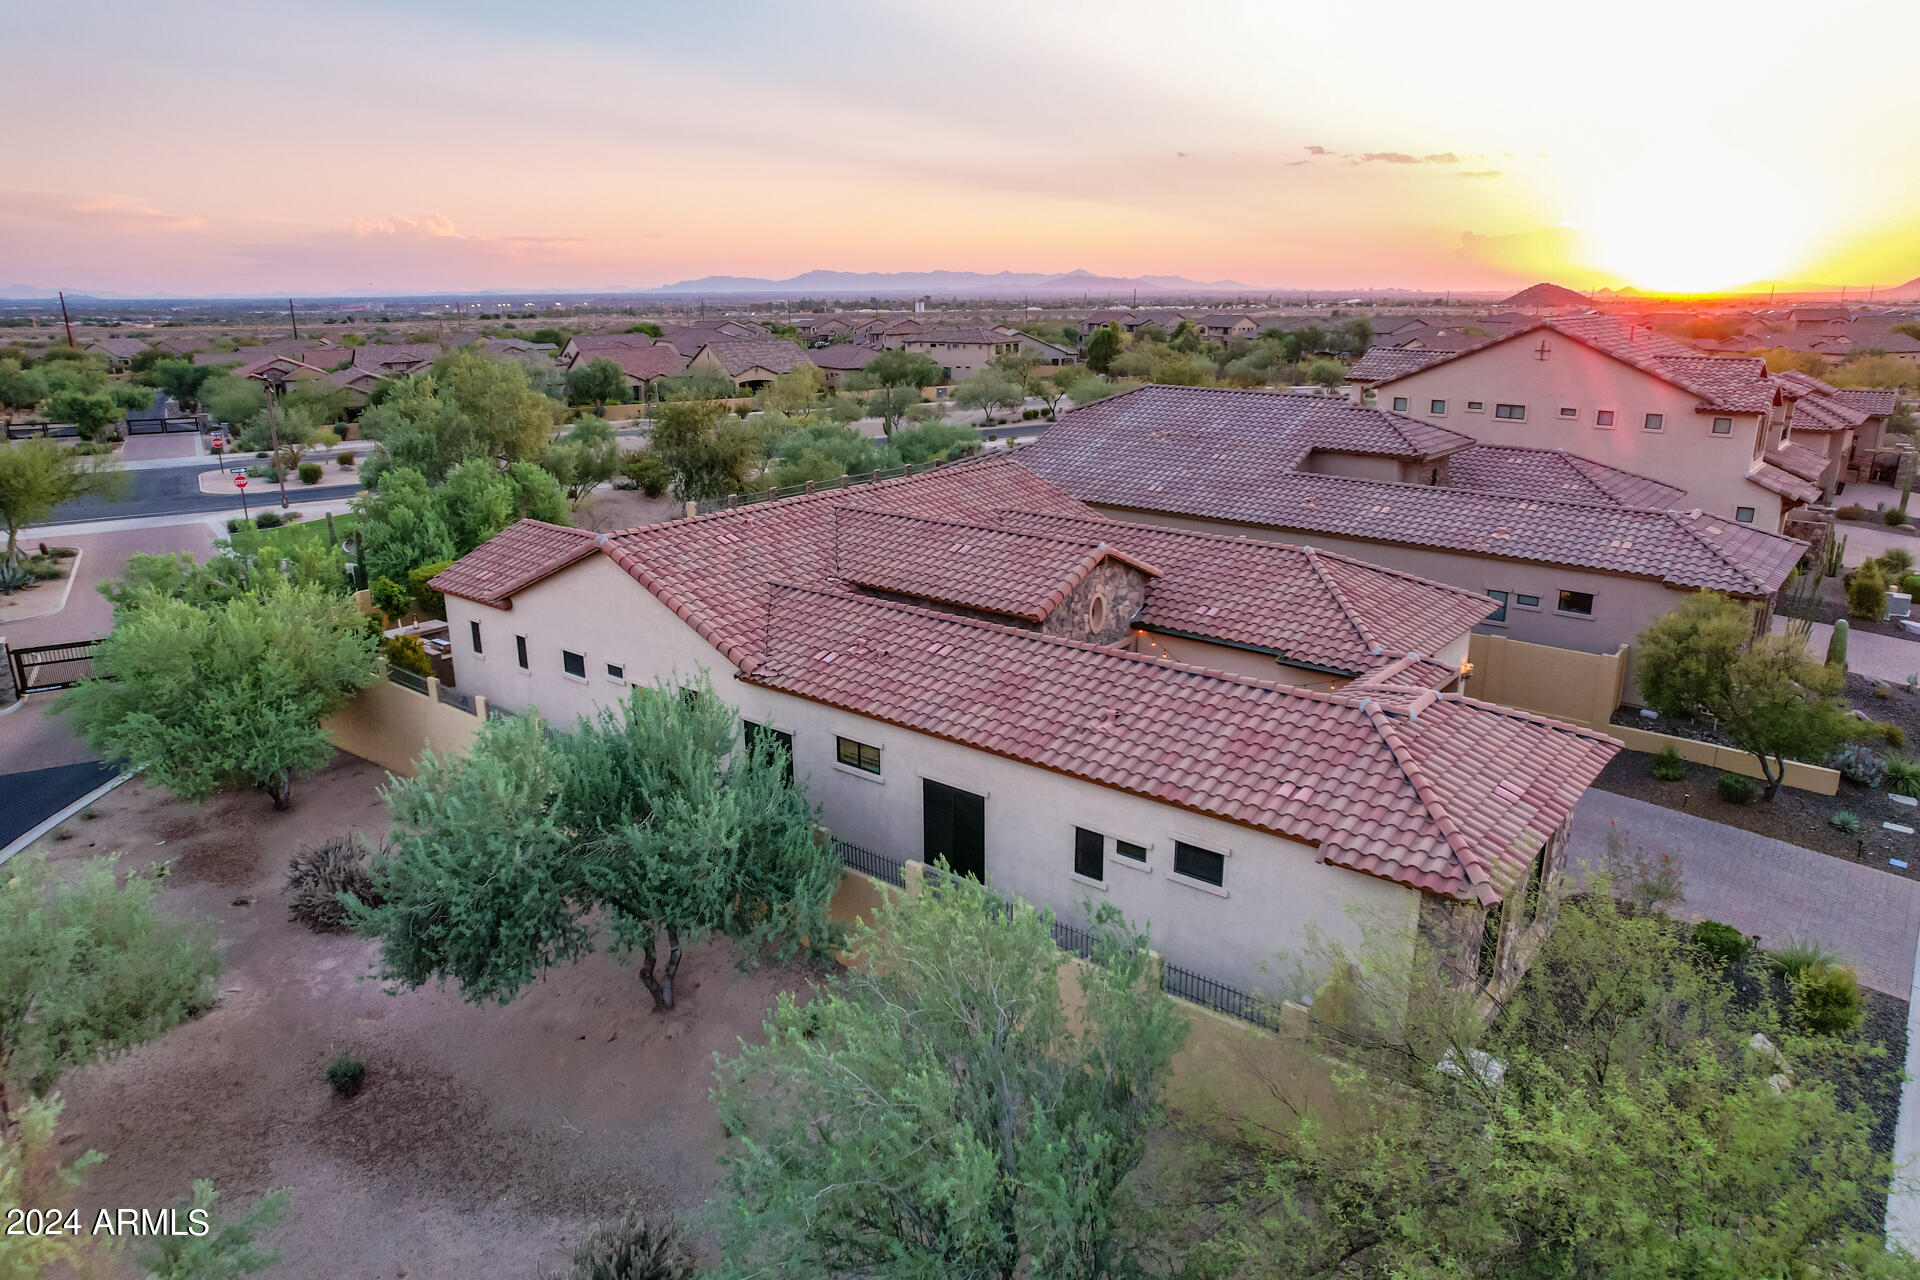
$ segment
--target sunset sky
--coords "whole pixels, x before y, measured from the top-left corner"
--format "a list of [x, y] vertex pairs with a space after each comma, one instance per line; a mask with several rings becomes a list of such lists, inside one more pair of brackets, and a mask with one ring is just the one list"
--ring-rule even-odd
[[1888, 286], [1920, 276], [1920, 133], [1909, 74], [1920, 39], [1920, 5], [1904, 0], [1821, 10], [1802, 3], [1420, 3], [1187, 5], [1160, 3], [595, 3], [62, 4], [0, 0], [11, 114], [0, 186], [0, 283], [104, 293], [344, 293], [654, 286], [708, 273], [781, 277], [807, 270], [997, 270], [1172, 274], [1269, 286], [1491, 289], [1549, 278], [1571, 286], [1703, 290], [1773, 282]]

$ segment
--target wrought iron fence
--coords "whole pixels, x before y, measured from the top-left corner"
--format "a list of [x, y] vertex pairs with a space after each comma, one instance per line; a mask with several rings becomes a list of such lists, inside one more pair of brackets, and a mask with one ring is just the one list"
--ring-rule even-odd
[[74, 686], [92, 674], [92, 658], [102, 639], [89, 639], [84, 641], [14, 648], [7, 650], [14, 690], [18, 696], [60, 690]]
[[1279, 1030], [1277, 1008], [1273, 1002], [1171, 963], [1163, 963], [1161, 967], [1163, 990], [1184, 1000], [1271, 1030]]
[[866, 849], [841, 841], [836, 841], [836, 848], [843, 865], [851, 869], [885, 881], [897, 887], [904, 887], [903, 863]]

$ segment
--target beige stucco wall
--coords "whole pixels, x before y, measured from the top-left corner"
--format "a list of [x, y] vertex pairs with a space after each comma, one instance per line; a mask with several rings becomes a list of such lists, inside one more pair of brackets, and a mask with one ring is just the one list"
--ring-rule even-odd
[[[1312, 929], [1357, 947], [1365, 924], [1384, 923], [1411, 936], [1420, 894], [1403, 886], [1322, 864], [1310, 847], [738, 681], [730, 664], [665, 607], [604, 557], [594, 556], [522, 593], [507, 612], [449, 598], [447, 602], [462, 689], [516, 712], [533, 705], [562, 724], [594, 704], [624, 697], [624, 688], [604, 677], [605, 663], [617, 662], [636, 683], [708, 669], [717, 692], [748, 718], [793, 736], [796, 771], [826, 825], [842, 839], [894, 858], [919, 858], [923, 851], [922, 778], [985, 796], [987, 873], [1002, 889], [1074, 919], [1086, 900], [1110, 901], [1130, 918], [1150, 923], [1155, 945], [1184, 967], [1254, 990], [1272, 986], [1262, 964], [1282, 952], [1305, 950]], [[1080, 880], [1072, 871], [1076, 825], [1149, 848], [1145, 868], [1109, 855], [1104, 886]], [[1228, 855], [1223, 889], [1195, 885], [1170, 875], [1175, 838]], [[836, 763], [835, 737], [842, 735], [881, 749], [882, 773], [877, 777]], [[578, 682], [561, 674], [562, 648], [585, 654], [590, 679]], [[513, 635], [527, 635], [532, 674], [522, 676], [513, 663]], [[471, 655], [468, 622], [481, 621], [486, 652], [479, 662]]]
[[397, 774], [410, 777], [414, 772], [414, 761], [428, 748], [442, 754], [463, 755], [484, 721], [484, 708], [477, 716], [383, 679], [359, 692], [347, 706], [323, 723], [322, 729], [339, 749], [380, 765]]
[[1405, 478], [1402, 460], [1387, 456], [1341, 453], [1316, 450], [1308, 454], [1300, 469], [1312, 473], [1400, 483]]
[[[1552, 356], [1541, 362], [1534, 353], [1543, 335], [1531, 333], [1377, 387], [1374, 407], [1391, 410], [1397, 396], [1408, 401], [1405, 415], [1432, 422], [1490, 444], [1562, 449], [1685, 489], [1686, 496], [1676, 507], [1699, 507], [1732, 518], [1740, 506], [1756, 508], [1756, 526], [1778, 532], [1782, 511], [1781, 499], [1745, 478], [1758, 453], [1761, 415], [1710, 415], [1697, 412], [1698, 397], [1563, 336], [1547, 333]], [[1495, 418], [1498, 403], [1525, 405], [1524, 422]], [[1713, 416], [1732, 417], [1731, 435], [1712, 435]], [[1648, 413], [1664, 415], [1663, 430], [1651, 433], [1642, 426]], [[1596, 412], [1612, 409], [1616, 423], [1611, 429], [1596, 426]], [[1444, 415], [1431, 412], [1434, 399], [1447, 402]], [[1561, 407], [1577, 410], [1573, 419], [1559, 417]], [[1482, 402], [1483, 411], [1467, 411], [1468, 401]]]

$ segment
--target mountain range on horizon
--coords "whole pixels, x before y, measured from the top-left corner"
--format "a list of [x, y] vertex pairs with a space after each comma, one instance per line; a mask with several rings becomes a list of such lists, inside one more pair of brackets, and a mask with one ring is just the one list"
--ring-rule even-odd
[[712, 275], [638, 291], [657, 293], [760, 293], [771, 291], [814, 293], [865, 293], [869, 294], [966, 293], [1005, 295], [1014, 292], [1053, 296], [1096, 291], [1110, 293], [1134, 290], [1151, 293], [1174, 292], [1256, 293], [1278, 291], [1233, 280], [1198, 281], [1177, 275], [1106, 276], [1079, 269], [1066, 272], [1017, 272], [1005, 270], [993, 273], [954, 270], [863, 272], [816, 269], [783, 279]]

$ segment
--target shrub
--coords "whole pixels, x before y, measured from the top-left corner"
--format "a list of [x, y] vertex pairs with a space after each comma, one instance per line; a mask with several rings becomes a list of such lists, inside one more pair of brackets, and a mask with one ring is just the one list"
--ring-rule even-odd
[[670, 1221], [652, 1222], [630, 1208], [622, 1218], [599, 1227], [577, 1247], [570, 1269], [542, 1280], [693, 1280], [698, 1273], [675, 1224]]
[[1913, 554], [1905, 549], [1896, 547], [1884, 551], [1878, 558], [1883, 568], [1883, 575], [1889, 582], [1897, 579], [1913, 568], [1915, 561]]
[[337, 457], [338, 466], [344, 469], [354, 467], [356, 454], [351, 449], [340, 453]]
[[390, 620], [389, 625], [395, 625], [411, 610], [413, 602], [412, 595], [408, 588], [383, 576], [372, 580], [369, 591], [371, 604]]
[[353, 1098], [362, 1088], [365, 1080], [366, 1069], [362, 1061], [338, 1053], [328, 1063], [325, 1074], [328, 1083], [336, 1095], [343, 1098]]
[[14, 592], [34, 585], [36, 580], [32, 574], [16, 564], [0, 562], [0, 595], [9, 595]]
[[423, 677], [431, 677], [434, 673], [433, 664], [418, 636], [412, 635], [390, 637], [382, 644], [382, 653], [389, 665]]
[[1745, 958], [1752, 948], [1752, 942], [1735, 927], [1718, 921], [1704, 920], [1696, 924], [1692, 932], [1691, 941], [1694, 947], [1722, 965], [1731, 965]]
[[302, 483], [310, 485], [318, 483], [321, 479], [323, 474], [323, 468], [321, 464], [316, 462], [302, 462], [298, 469], [298, 476]]
[[1658, 780], [1670, 782], [1683, 780], [1686, 775], [1685, 765], [1676, 748], [1669, 744], [1653, 756], [1651, 767], [1652, 776]]
[[260, 529], [270, 529], [279, 527], [286, 521], [280, 511], [272, 510], [262, 511], [260, 516], [254, 518], [255, 526]]
[[291, 916], [316, 931], [332, 931], [346, 927], [346, 912], [338, 896], [348, 892], [371, 907], [382, 903], [370, 877], [370, 848], [360, 836], [354, 834], [333, 838], [295, 854], [290, 862], [283, 891]]
[[1830, 816], [1829, 821], [1830, 825], [1845, 834], [1856, 834], [1860, 826], [1860, 820], [1855, 814], [1848, 810], [1837, 810]]
[[1884, 785], [1888, 792], [1920, 799], [1920, 759], [1903, 755], [1893, 755], [1886, 762]]
[[1892, 693], [1891, 687], [1883, 683], [1876, 683], [1872, 691], [1872, 696], [1884, 699], [1890, 698]]
[[[1891, 722], [1874, 722], [1869, 727], [1871, 732], [1879, 736], [1889, 748], [1896, 750], [1903, 748], [1905, 743], [1904, 729], [1898, 724]], [[1882, 685], [1876, 688], [1874, 696], [1891, 698], [1892, 692], [1891, 687]]]
[[1021, 416], [1023, 420], [1033, 420], [1038, 418], [1040, 410], [1036, 409], [1024, 409]]
[[657, 498], [665, 492], [672, 479], [671, 471], [663, 461], [649, 449], [644, 449], [629, 456], [623, 466], [623, 473], [639, 487], [648, 497]]
[[449, 559], [411, 569], [408, 575], [408, 584], [413, 600], [421, 612], [443, 620], [446, 618], [445, 598], [443, 593], [430, 587], [431, 580], [449, 568], [454, 562]]
[[1853, 1030], [1864, 1018], [1865, 1002], [1855, 972], [1847, 966], [1828, 964], [1808, 970], [1793, 982], [1795, 1004], [1801, 1016], [1812, 1031], [1824, 1035], [1837, 1035]]
[[1885, 583], [1877, 562], [1869, 561], [1856, 571], [1847, 586], [1849, 612], [1855, 617], [1867, 620], [1877, 620], [1884, 615], [1886, 604]]
[[257, 527], [251, 519], [233, 518], [226, 523], [229, 535], [252, 530]]
[[1827, 766], [1838, 770], [1847, 780], [1861, 786], [1878, 787], [1884, 778], [1886, 767], [1884, 758], [1863, 742], [1856, 740], [1847, 743], [1828, 757]]
[[1901, 580], [1900, 591], [1911, 596], [1920, 597], [1920, 574], [1908, 573]]
[[48, 581], [60, 578], [63, 572], [58, 562], [50, 557], [31, 557], [23, 562], [22, 567], [36, 581]]
[[1883, 521], [1886, 525], [1896, 527], [1904, 525], [1907, 521], [1907, 515], [1896, 508], [1888, 508], [1882, 514]]
[[1866, 510], [1862, 505], [1850, 503], [1840, 507], [1836, 512], [1836, 517], [1841, 520], [1863, 520], [1867, 514]]
[[1758, 788], [1754, 779], [1736, 773], [1722, 772], [1716, 780], [1716, 790], [1720, 798], [1727, 803], [1742, 805], [1750, 804], [1756, 797]]
[[1769, 953], [1770, 962], [1783, 974], [1790, 978], [1796, 978], [1814, 969], [1829, 966], [1837, 962], [1837, 956], [1813, 944], [1799, 941], [1790, 938], [1786, 945], [1777, 951]]

